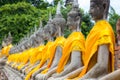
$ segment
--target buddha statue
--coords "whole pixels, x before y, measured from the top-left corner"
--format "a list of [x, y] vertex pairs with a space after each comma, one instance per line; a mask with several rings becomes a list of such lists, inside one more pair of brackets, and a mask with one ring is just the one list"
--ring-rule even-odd
[[3, 47], [1, 51], [1, 55], [0, 56], [4, 57], [8, 57], [9, 56], [9, 52], [12, 47], [12, 37], [10, 31], [7, 38], [5, 37], [2, 43], [2, 47]]
[[[38, 49], [41, 44], [44, 44], [44, 40], [43, 40], [43, 37], [39, 35], [39, 36], [37, 36], [37, 32], [34, 33], [34, 35], [31, 35], [30, 39], [29, 39], [29, 43], [28, 43], [31, 48], [33, 46], [34, 49], [35, 50], [34, 53], [32, 53], [34, 55], [34, 54], [37, 54], [37, 52], [39, 52], [39, 50]], [[33, 65], [32, 66], [29, 66], [31, 64], [29, 62], [20, 70], [21, 72], [27, 74], [30, 70], [33, 69], [34, 67], [36, 67], [39, 62], [39, 61], [38, 62], [35, 62], [34, 66]], [[26, 69], [29, 69], [27, 70], [28, 72], [25, 73], [25, 71]], [[40, 32], [40, 34], [43, 32]], [[38, 39], [37, 37], [39, 37]], [[37, 39], [35, 39], [36, 37]], [[39, 39], [39, 40], [38, 40]], [[39, 46], [38, 45], [39, 45]], [[29, 48], [30, 49], [30, 48]], [[29, 66], [29, 67], [28, 67]]]
[[[81, 71], [81, 72], [78, 72], [77, 70], [69, 74], [68, 80], [70, 79], [77, 80], [91, 79], [92, 78], [98, 79], [102, 80], [100, 78], [106, 75], [110, 72], [114, 71], [114, 50], [115, 40], [114, 33], [111, 26], [110, 25], [106, 19], [107, 19], [108, 12], [109, 8], [110, 0], [90, 0], [90, 12], [92, 19], [96, 22], [92, 29], [88, 35], [86, 39], [85, 46], [85, 48], [84, 67]], [[79, 73], [79, 76], [76, 76], [76, 78], [74, 77], [70, 77], [74, 74], [78, 74]]]
[[115, 53], [115, 70], [117, 70], [99, 79], [102, 80], [119, 80], [120, 78], [120, 69], [119, 71], [120, 67], [119, 64], [120, 66], [119, 60], [120, 56], [119, 58], [120, 52], [120, 20], [119, 18], [116, 24], [116, 35], [117, 33], [116, 40]]
[[81, 21], [81, 15], [79, 9], [78, 0], [74, 0], [73, 7], [72, 5], [72, 10], [68, 13], [67, 24], [69, 28], [72, 32], [68, 37], [65, 43], [63, 50], [62, 56], [57, 67], [56, 71], [57, 73], [52, 75], [52, 77], [47, 80], [62, 80], [68, 77], [66, 75], [79, 68], [83, 66], [84, 64], [83, 60], [84, 50], [84, 46], [85, 40], [83, 34], [82, 35], [80, 27]]
[[[93, 20], [96, 22], [94, 26], [90, 32], [86, 40], [86, 52], [85, 54], [87, 55], [88, 54], [92, 56], [86, 56], [85, 55], [86, 59], [87, 59], [85, 68], [83, 70], [80, 74], [80, 75], [82, 78], [83, 79], [96, 78], [98, 79], [111, 72], [114, 71], [114, 54], [115, 38], [114, 33], [111, 26], [110, 25], [106, 19], [107, 19], [108, 12], [109, 8], [110, 0], [91, 0], [90, 3], [90, 15], [91, 15]], [[92, 46], [91, 47], [91, 51], [96, 48], [97, 49], [93, 51], [95, 52], [88, 52], [87, 54], [87, 52], [90, 48], [89, 49], [90, 44], [88, 45], [87, 45], [90, 40], [91, 40], [93, 36], [93, 34], [95, 38], [96, 37], [95, 41], [94, 41], [90, 42], [94, 45]], [[96, 33], [91, 33], [94, 32], [95, 29]], [[95, 45], [96, 45], [98, 46], [93, 46]], [[98, 43], [96, 42], [99, 41]], [[93, 43], [91, 42], [95, 42]], [[91, 39], [90, 38], [91, 36]]]
[[[39, 70], [40, 68], [41, 70], [41, 67], [45, 68], [46, 66], [46, 62], [48, 62], [49, 58], [49, 56], [50, 52], [49, 52], [52, 47], [54, 46], [53, 41], [53, 36], [51, 35], [54, 35], [52, 31], [51, 31], [54, 27], [54, 31], [56, 31], [54, 25], [51, 21], [50, 18], [47, 24], [47, 26], [46, 24], [42, 31], [42, 34], [43, 40], [48, 40], [47, 44], [45, 45], [45, 49], [41, 52], [45, 55], [43, 55], [41, 61], [40, 59], [40, 63], [35, 67], [37, 68], [32, 69], [34, 70], [29, 71], [25, 78], [26, 80], [31, 77], [33, 72]], [[55, 51], [54, 49], [53, 52]], [[51, 27], [51, 28], [50, 29], [50, 27]], [[36, 70], [36, 69], [37, 69], [38, 70]]]
[[[32, 77], [34, 80], [36, 75], [36, 79], [41, 80], [42, 79], [46, 79], [50, 77], [52, 72], [54, 71], [54, 68], [55, 70], [57, 66], [62, 54], [62, 50], [65, 40], [64, 36], [63, 38], [63, 33], [65, 26], [66, 22], [64, 18], [63, 19], [60, 9], [61, 6], [59, 1], [58, 4], [56, 12], [55, 18], [53, 18], [52, 22], [54, 26], [55, 27], [50, 26], [51, 31], [51, 35], [54, 37], [56, 37], [56, 41], [55, 39], [54, 43], [56, 47], [55, 48], [55, 52], [51, 54], [50, 61], [49, 61], [46, 69], [42, 71], [41, 69], [33, 74]], [[38, 74], [39, 73], [41, 74]]]

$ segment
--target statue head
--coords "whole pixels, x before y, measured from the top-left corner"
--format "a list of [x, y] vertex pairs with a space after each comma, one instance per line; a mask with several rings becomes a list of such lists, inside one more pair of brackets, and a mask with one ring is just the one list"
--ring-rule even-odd
[[107, 19], [108, 12], [110, 3], [110, 0], [90, 0], [90, 11], [89, 12], [93, 20], [97, 21], [103, 19]]
[[9, 31], [8, 38], [8, 45], [12, 43], [12, 38], [13, 40], [11, 33]]
[[36, 38], [35, 39], [38, 44], [39, 45], [43, 43], [44, 42], [43, 37], [43, 31], [42, 30], [38, 30], [36, 33]]
[[76, 0], [74, 0], [73, 7], [72, 5], [72, 10], [67, 14], [68, 18], [67, 16], [67, 27], [68, 25], [70, 30], [74, 30], [77, 29], [78, 25], [79, 27], [81, 22], [81, 16], [82, 18], [79, 8], [78, 1]]
[[120, 45], [120, 20], [119, 18], [116, 24], [116, 31], [117, 37], [118, 45]]
[[49, 40], [56, 35], [57, 30], [54, 23], [52, 19], [51, 12], [49, 15], [49, 20], [46, 25], [45, 25], [41, 31], [42, 35], [41, 35], [43, 38], [43, 40]]
[[12, 42], [12, 37], [10, 31], [7, 38], [6, 36], [5, 36], [2, 42], [2, 47], [4, 47], [10, 45]]
[[36, 35], [34, 34], [33, 33], [30, 37], [30, 43], [32, 47], [34, 47], [36, 43], [35, 39]]
[[[61, 5], [59, 1], [57, 7], [55, 18], [53, 18], [53, 23], [56, 28], [56, 31], [54, 37], [56, 37], [60, 33], [62, 34], [64, 32], [64, 29], [66, 24], [66, 20], [63, 17], [61, 13]], [[62, 29], [59, 31], [59, 29]], [[60, 32], [61, 31], [61, 32]]]
[[54, 33], [52, 29], [53, 29], [54, 25], [51, 23], [46, 23], [48, 24], [44, 26], [46, 27], [43, 28], [43, 39], [45, 40], [49, 40], [53, 37], [51, 36], [54, 35]]
[[7, 46], [6, 41], [7, 37], [5, 35], [4, 38], [2, 41], [2, 47], [3, 47]]
[[55, 35], [54, 36], [54, 37], [58, 36], [59, 32], [59, 27], [61, 29], [61, 33], [65, 32], [64, 31], [64, 30], [66, 23], [65, 19], [63, 18], [61, 14], [57, 14], [53, 20], [54, 27], [51, 27], [55, 30], [57, 30], [55, 32], [53, 31]]

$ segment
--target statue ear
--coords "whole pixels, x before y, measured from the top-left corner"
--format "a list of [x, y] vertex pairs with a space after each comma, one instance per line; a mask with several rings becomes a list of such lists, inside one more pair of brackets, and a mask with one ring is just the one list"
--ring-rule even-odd
[[111, 0], [105, 0], [103, 3], [104, 13], [104, 17], [102, 18], [107, 19], [109, 9], [110, 1]]

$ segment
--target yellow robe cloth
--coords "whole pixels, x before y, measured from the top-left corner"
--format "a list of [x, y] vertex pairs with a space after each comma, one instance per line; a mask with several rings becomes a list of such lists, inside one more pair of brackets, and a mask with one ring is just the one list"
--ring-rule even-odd
[[84, 55], [85, 45], [84, 46], [85, 42], [85, 39], [82, 33], [80, 32], [73, 32], [67, 39], [64, 45], [62, 53], [62, 56], [58, 65], [57, 69], [57, 73], [59, 73], [63, 71], [64, 69], [64, 67], [67, 63], [70, 56], [70, 53], [73, 51], [78, 50], [76, 51], [81, 51], [82, 53], [82, 59], [84, 59]]
[[2, 49], [1, 54], [1, 55], [5, 56], [9, 56], [9, 52], [11, 47], [12, 47], [12, 44], [11, 44], [7, 46]]
[[55, 55], [55, 51], [58, 45], [59, 46], [62, 48], [63, 48], [64, 44], [64, 42], [67, 40], [65, 38], [61, 36], [62, 37], [57, 37], [57, 38], [54, 43], [55, 44], [52, 49], [53, 49], [53, 50], [50, 55], [50, 60], [48, 64], [46, 69], [41, 72], [43, 74], [44, 74], [48, 71], [51, 66]]
[[42, 50], [46, 47], [43, 45], [41, 45], [35, 48], [34, 49], [34, 50], [30, 58], [30, 63], [28, 67], [27, 67], [25, 71], [28, 71], [38, 60], [37, 56], [42, 57]]
[[29, 80], [32, 74], [37, 70], [39, 70], [39, 68], [41, 68], [50, 57], [51, 51], [54, 52], [52, 48], [54, 47], [54, 42], [49, 41], [43, 50], [42, 54], [42, 58], [39, 65], [31, 71], [26, 75], [25, 80]]
[[[108, 64], [109, 68], [108, 66], [109, 71], [108, 69], [109, 72], [114, 71], [114, 54], [115, 38], [114, 33], [110, 24], [105, 20], [101, 20], [97, 22], [92, 29], [87, 37], [85, 44], [85, 67], [77, 78], [71, 80], [77, 80], [86, 74], [97, 62], [97, 55], [95, 59], [95, 56], [94, 56], [97, 51], [99, 46], [104, 44], [108, 44], [109, 46], [109, 50], [110, 54], [109, 59], [109, 66]], [[72, 79], [68, 79], [66, 80], [70, 80]]]
[[41, 51], [42, 53], [42, 50], [46, 47], [44, 45], [40, 45], [40, 46], [36, 48], [34, 53], [32, 55], [30, 61], [30, 63], [34, 65], [38, 59], [37, 58], [38, 55], [42, 56]]
[[21, 53], [20, 60], [21, 64], [16, 68], [19, 70], [23, 67], [24, 67], [27, 62], [28, 62], [30, 57], [31, 57], [32, 53], [34, 50], [34, 48], [30, 48], [30, 49], [25, 51]]
[[114, 71], [114, 53], [115, 39], [114, 33], [110, 24], [105, 20], [100, 20], [102, 21], [98, 21], [90, 32], [86, 40], [85, 47], [86, 48], [85, 51], [85, 62], [86, 60], [85, 65], [85, 67], [82, 72], [81, 72], [79, 77], [83, 76], [87, 72], [96, 64], [97, 60], [96, 58], [96, 61], [91, 61], [94, 59], [92, 59], [94, 54], [97, 52], [99, 46], [104, 44], [108, 44], [109, 46], [109, 50], [110, 54], [109, 58], [112, 58], [110, 59], [109, 60], [109, 70], [107, 71], [111, 72]]

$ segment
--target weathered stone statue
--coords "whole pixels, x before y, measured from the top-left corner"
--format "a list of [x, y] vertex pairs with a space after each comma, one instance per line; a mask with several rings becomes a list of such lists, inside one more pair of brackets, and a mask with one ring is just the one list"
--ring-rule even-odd
[[[74, 80], [79, 80], [77, 79], [83, 80], [85, 79], [96, 78], [98, 79], [103, 76], [114, 70], [114, 46], [115, 42], [114, 33], [109, 23], [105, 20], [103, 20], [107, 18], [107, 17], [109, 6], [110, 1], [108, 0], [91, 0], [90, 3], [90, 13], [92, 16], [93, 20], [97, 21], [96, 22], [95, 26], [93, 28], [89, 34], [86, 40], [85, 45], [85, 55], [83, 61], [84, 61], [84, 65], [85, 65], [82, 71], [79, 71], [82, 69], [78, 69], [68, 74], [68, 78], [70, 78]], [[76, 76], [78, 78], [73, 78]], [[51, 80], [53, 80], [52, 78]]]
[[[49, 57], [49, 56], [47, 56], [48, 55], [48, 52], [47, 51], [49, 51], [50, 47], [52, 47], [52, 44], [53, 42], [52, 42], [53, 38], [52, 38], [50, 33], [52, 32], [50, 31], [51, 29], [48, 27], [51, 26], [51, 23], [49, 23], [47, 25], [46, 24], [43, 30], [44, 30], [42, 34], [43, 34], [43, 38], [44, 40], [48, 40], [49, 42], [46, 44], [45, 49], [44, 49], [45, 51], [43, 51], [44, 52], [44, 56], [42, 56], [42, 59], [40, 60], [40, 63], [36, 66], [36, 68], [34, 68], [32, 71], [28, 72], [28, 73], [25, 78], [26, 80], [29, 79], [34, 71], [34, 70], [36, 71], [36, 68], [37, 68], [37, 70], [43, 66], [45, 66], [45, 63], [46, 63]], [[52, 25], [52, 27], [54, 27], [54, 25]], [[38, 67], [40, 67], [38, 68]], [[49, 52], [50, 53], [50, 52]], [[45, 57], [46, 56], [46, 57]]]
[[115, 71], [99, 79], [100, 80], [119, 80], [120, 78], [120, 69], [119, 69]]
[[116, 71], [113, 72], [107, 75], [102, 78], [99, 79], [101, 80], [119, 80], [120, 78], [120, 70], [118, 70], [116, 69], [120, 69], [120, 65], [119, 61], [120, 57], [120, 20], [119, 18], [116, 24], [116, 33], [117, 35], [116, 40], [115, 53], [115, 69]]
[[75, 0], [73, 4], [73, 6], [72, 10], [68, 13], [67, 24], [70, 30], [73, 32], [67, 39], [64, 46], [62, 56], [58, 65], [57, 70], [57, 74], [51, 75], [54, 77], [49, 79], [50, 80], [54, 80], [52, 79], [58, 80], [56, 79], [60, 80], [58, 79], [62, 80], [68, 77], [69, 76], [65, 76], [69, 73], [70, 73], [75, 70], [78, 69], [78, 68], [83, 66], [83, 61], [82, 61], [84, 52], [83, 49], [84, 51], [84, 44], [85, 40], [84, 37], [80, 31], [82, 30], [78, 27], [80, 27], [81, 19], [81, 15], [79, 9], [78, 1], [76, 0]]
[[[54, 70], [54, 68], [55, 70], [57, 66], [62, 54], [62, 50], [65, 40], [66, 39], [62, 36], [63, 34], [63, 33], [65, 26], [66, 22], [64, 18], [63, 19], [60, 9], [61, 6], [59, 1], [58, 6], [56, 12], [55, 18], [52, 20], [53, 26], [54, 24], [54, 27], [50, 26], [49, 26], [51, 30], [51, 35], [52, 37], [56, 37], [56, 40], [54, 42], [56, 45], [56, 52], [52, 54], [51, 53], [52, 57], [50, 57], [50, 61], [48, 63], [47, 68], [41, 72], [41, 71], [41, 69], [35, 73], [32, 75], [33, 80], [35, 76], [37, 73], [38, 75], [36, 77], [36, 79], [40, 80], [43, 79], [47, 80], [47, 78], [49, 78], [53, 72]], [[38, 74], [39, 71], [39, 73], [42, 72], [40, 73], [42, 74]]]
[[7, 45], [13, 44], [12, 43], [12, 38], [13, 40], [11, 33], [9, 32], [7, 40], [6, 38], [7, 43], [6, 41]]
[[2, 43], [2, 47], [4, 47], [10, 45], [12, 42], [12, 37], [10, 31], [8, 34], [8, 37], [5, 36]]
[[[35, 34], [30, 37], [28, 45], [30, 45], [28, 47], [32, 47], [32, 46], [36, 48], [38, 47], [41, 45], [39, 44], [44, 44], [43, 35], [42, 37], [42, 32], [41, 31], [39, 32], [37, 31], [34, 33]], [[30, 64], [29, 62], [28, 62], [20, 71], [24, 73], [25, 73], [26, 67], [27, 69]], [[39, 62], [35, 63], [35, 64], [32, 68], [31, 66], [29, 70], [28, 71], [28, 72], [35, 67], [38, 63]], [[40, 33], [39, 35], [37, 34]], [[40, 36], [40, 34], [41, 34], [41, 35]], [[40, 38], [37, 38], [38, 37]], [[36, 38], [36, 39], [35, 40], [35, 38]], [[30, 49], [31, 48], [29, 48], [29, 49]], [[27, 72], [26, 73], [27, 75]], [[38, 46], [38, 45], [39, 45], [39, 46]]]
[[[35, 33], [35, 34], [33, 35], [34, 37], [33, 37], [30, 39], [31, 42], [33, 42], [34, 47], [36, 47], [36, 48], [40, 46], [40, 44], [44, 44], [44, 40], [43, 40], [42, 32], [39, 32], [41, 35], [37, 36], [38, 34]], [[30, 65], [30, 63], [26, 64], [21, 70], [24, 73], [26, 74], [31, 71], [32, 69], [38, 65], [39, 61], [37, 62], [33, 65], [29, 67], [29, 69], [28, 69], [28, 65]], [[25, 73], [25, 70], [28, 69], [27, 72]], [[39, 37], [38, 39], [37, 37]], [[36, 38], [36, 39], [35, 38]], [[36, 41], [35, 40], [36, 40]], [[39, 46], [38, 46], [39, 45]]]
[[2, 47], [3, 47], [1, 51], [0, 57], [8, 57], [11, 46], [12, 48], [11, 42], [12, 44], [12, 37], [10, 31], [7, 38], [5, 37], [2, 43]]
[[0, 79], [3, 80], [8, 80], [8, 79], [4, 71], [0, 69]]
[[[97, 78], [98, 79], [102, 77], [110, 72], [114, 71], [114, 48], [115, 42], [114, 33], [111, 26], [110, 25], [105, 19], [107, 19], [108, 12], [110, 1], [111, 0], [90, 0], [90, 13], [93, 19], [96, 23], [88, 35], [86, 39], [85, 46], [85, 55], [84, 59], [85, 63], [84, 65], [85, 65], [83, 69], [80, 73], [77, 79], [75, 80], [79, 79], [81, 80], [93, 78]], [[77, 74], [77, 70], [76, 73], [73, 74]]]

